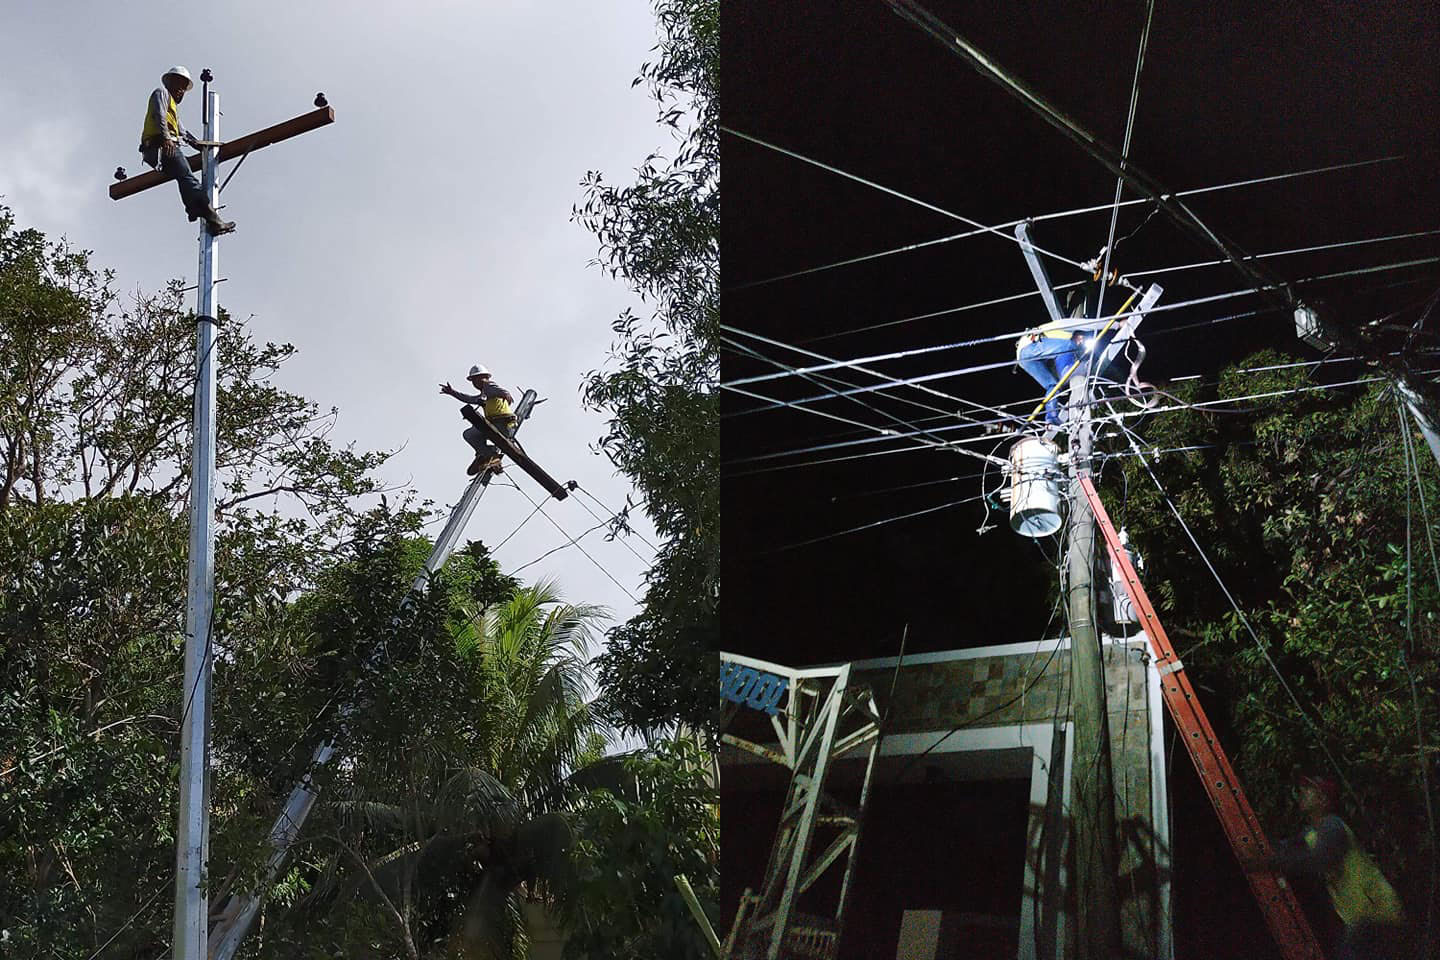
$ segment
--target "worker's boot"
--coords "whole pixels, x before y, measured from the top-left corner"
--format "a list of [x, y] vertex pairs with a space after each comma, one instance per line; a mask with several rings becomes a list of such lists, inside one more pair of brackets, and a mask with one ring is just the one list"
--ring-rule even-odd
[[486, 461], [483, 455], [477, 454], [468, 467], [466, 471], [468, 476], [473, 476], [480, 472]]
[[235, 222], [223, 220], [215, 210], [211, 209], [204, 214], [207, 228], [211, 234], [217, 236], [233, 232], [236, 228]]
[[236, 227], [236, 223], [223, 220], [219, 214], [208, 204], [187, 209], [188, 219], [192, 222], [203, 218], [210, 233], [217, 236], [234, 231]]

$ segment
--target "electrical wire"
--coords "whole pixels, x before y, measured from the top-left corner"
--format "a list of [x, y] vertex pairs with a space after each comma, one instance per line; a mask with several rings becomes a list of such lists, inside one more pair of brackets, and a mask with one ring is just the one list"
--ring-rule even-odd
[[[586, 550], [578, 542], [579, 538], [570, 536], [558, 522], [541, 508], [539, 512], [567, 539], [568, 543], [551, 551], [552, 553], [566, 546], [574, 546], [598, 569], [628, 597], [634, 602], [639, 603], [638, 599]], [[543, 504], [539, 504], [519, 485], [514, 486], [525, 498], [538, 507], [543, 507]], [[538, 562], [543, 556], [511, 571], [511, 575]], [[586, 531], [588, 533], [598, 528], [598, 526]]]
[[[836, 362], [835, 358], [795, 345], [776, 340], [754, 332], [726, 327], [729, 331], [758, 341], [768, 345], [777, 347], [829, 363]], [[996, 412], [995, 408], [987, 406], [925, 386], [916, 386], [917, 390], [953, 403], [959, 403], [989, 412]], [[850, 369], [889, 381], [894, 379], [888, 375], [858, 364], [849, 364]], [[949, 416], [964, 416], [958, 412], [946, 410], [912, 401], [906, 400], [914, 405]]]
[[[935, 435], [936, 431], [918, 428], [913, 424], [854, 398], [854, 394], [866, 388], [851, 388], [844, 390], [835, 390], [816, 399], [837, 398], [847, 398], [909, 430], [904, 436], [917, 439], [921, 442], [929, 441], [928, 445], [951, 449], [957, 452], [983, 459], [985, 455], [956, 446]], [[851, 421], [810, 407], [783, 401], [778, 401], [787, 406], [806, 412], [859, 425], [879, 432], [884, 436], [894, 436], [898, 433], [893, 428], [883, 427]], [[790, 369], [788, 365], [722, 337], [733, 346], [754, 357], [784, 369]], [[756, 398], [762, 395], [746, 391], [739, 391]]]
[[[627, 496], [627, 505], [624, 511], [617, 511], [610, 508], [586, 488], [576, 482], [575, 490], [587, 497], [604, 511], [614, 517], [628, 516], [629, 510], [636, 506], [644, 506], [644, 496], [638, 504], [630, 504]], [[627, 524], [625, 529], [629, 534], [634, 536], [651, 549], [658, 552], [658, 547], [640, 532]]]
[[150, 898], [150, 899], [133, 914], [114, 933], [89, 956], [86, 960], [95, 960], [123, 933], [169, 888], [168, 884], [163, 884]]
[[[524, 519], [491, 550], [492, 555], [500, 549], [528, 523], [540, 510], [543, 505], [544, 501], [540, 501]], [[518, 485], [512, 482], [510, 485], [518, 490]]]
[[[974, 717], [970, 717], [952, 728], [923, 751], [913, 756], [900, 770], [891, 783], [897, 785], [901, 783], [906, 775], [917, 763], [936, 749], [953, 735], [1021, 701], [1046, 674], [1061, 645], [1056, 641], [1040, 671], [1012, 698]], [[1042, 633], [1048, 632], [1056, 617], [1061, 604], [1063, 592], [1058, 594], [1050, 619]], [[1036, 653], [1032, 655], [1031, 664], [1038, 657], [1039, 643], [1037, 643]]]
[[915, 0], [885, 0], [894, 11], [940, 43], [944, 49], [960, 57], [983, 76], [1014, 96], [1114, 174], [1123, 178], [1136, 190], [1156, 203], [1171, 220], [1188, 233], [1217, 248], [1230, 260], [1240, 274], [1260, 289], [1281, 295], [1276, 299], [1293, 306], [1294, 296], [1285, 285], [1273, 282], [1261, 272], [1243, 262], [1244, 252], [1207, 225], [1185, 204], [1151, 176], [1133, 164], [1125, 164], [1112, 147], [1082, 127], [1035, 91], [1001, 68], [989, 57]]
[[[884, 361], [904, 359], [950, 350], [961, 349], [1018, 338], [1031, 328], [1025, 328], [1006, 333], [930, 346], [894, 351], [847, 360], [796, 368], [791, 372], [772, 373], [720, 382], [719, 387], [726, 389], [798, 375]], [[1440, 262], [1440, 257], [1427, 257], [1317, 275], [1297, 280], [1286, 287]], [[1166, 304], [1157, 304], [1143, 312], [1146, 316], [1264, 292], [1263, 288], [1247, 288]], [[1013, 361], [980, 365], [955, 371], [948, 375], [958, 376], [1011, 365]], [[922, 378], [911, 378], [905, 382], [923, 382], [945, 375], [938, 374]], [[747, 331], [721, 324], [725, 331], [749, 335]], [[1080, 329], [1096, 320], [1075, 321], [1074, 327]], [[1142, 311], [1136, 310], [1120, 317], [1132, 316]]]
[[[999, 229], [983, 224], [961, 215], [825, 163], [736, 130], [722, 124], [718, 128], [723, 132], [851, 180], [966, 224], [980, 231], [994, 234], [1011, 243], [1020, 244], [1018, 238]], [[1030, 244], [1033, 249], [1058, 261], [1083, 269], [1083, 265], [1066, 257]]]
[[[577, 500], [582, 508], [603, 526], [612, 527], [618, 516], [613, 514], [609, 517], [602, 517], [582, 501]], [[629, 544], [627, 539], [621, 538], [614, 538], [619, 540], [632, 554], [643, 563], [648, 565], [652, 560], [643, 556]]]
[[[1425, 740], [1421, 708], [1414, 677], [1406, 647], [1413, 651], [1414, 644], [1413, 623], [1412, 504], [1410, 479], [1413, 475], [1417, 492], [1423, 496], [1423, 482], [1419, 469], [1412, 437], [1406, 419], [1403, 401], [1397, 392], [1395, 401], [1406, 464], [1406, 641], [1400, 648], [1401, 662], [1406, 674], [1411, 695], [1416, 727], [1417, 753], [1423, 800], [1429, 836], [1430, 858], [1430, 871], [1421, 957], [1427, 954], [1432, 929], [1440, 850], [1437, 850], [1437, 836], [1430, 781], [1428, 750]], [[1430, 534], [1427, 509], [1423, 514], [1428, 539]], [[1440, 567], [1435, 567], [1432, 541], [1432, 566], [1440, 577]]]
[[[853, 392], [860, 389], [852, 384], [844, 384], [846, 389], [837, 390], [818, 379], [817, 375], [801, 374], [804, 379], [821, 387], [829, 389], [829, 393], [820, 395], [824, 398], [844, 398], [871, 412], [879, 414], [892, 422], [916, 432], [916, 436], [924, 436], [938, 442], [943, 442], [915, 424], [882, 410], [875, 406], [858, 399]], [[787, 364], [762, 354], [754, 349], [740, 344], [732, 339], [722, 336], [721, 340], [750, 357], [770, 364], [785, 370], [794, 369]]]
[[[1357, 378], [1332, 384], [1318, 384], [1206, 401], [1179, 404], [1145, 410], [1112, 414], [1096, 421], [1105, 422], [1184, 410], [1205, 410], [1222, 405], [1257, 399], [1267, 399], [1299, 393], [1338, 389], [1382, 381], [1384, 377], [1373, 376]], [[780, 451], [729, 460], [730, 464], [743, 464], [879, 442], [891, 439], [908, 439], [910, 435], [891, 432], [886, 436], [834, 441], [790, 450]], [[931, 449], [964, 450], [956, 444], [991, 439], [993, 435], [979, 435], [949, 440], [943, 448], [922, 445], [904, 449], [925, 450]], [[961, 424], [948, 427], [937, 427], [931, 432], [940, 433], [969, 428], [971, 424]], [[1090, 405], [1096, 405], [1108, 402], [1099, 399]], [[1210, 412], [1236, 412], [1214, 410]], [[900, 452], [893, 450], [878, 453]], [[1020, 401], [1028, 405], [1032, 401]]]
[[769, 555], [803, 547], [896, 522], [936, 512], [976, 501], [980, 497], [969, 497], [960, 500], [852, 527], [832, 533], [760, 551], [756, 555]]
[[[1248, 259], [1257, 260], [1339, 249], [1436, 235], [1440, 233], [1440, 229], [1396, 234], [1346, 241], [1340, 241], [1252, 255]], [[1183, 265], [1127, 272], [1127, 276], [1131, 278], [1156, 276], [1169, 273], [1199, 269], [1227, 264], [1229, 261], [1221, 259], [1195, 262]]]
[[[725, 287], [723, 291], [729, 293], [865, 262], [979, 235], [989, 231], [983, 230], [970, 230], [872, 253], [853, 257], [758, 280], [745, 282]], [[1405, 159], [1404, 155], [1392, 155], [1373, 159], [1336, 164], [1180, 191], [1175, 196], [1184, 197], [1330, 172], [1352, 169]], [[1111, 202], [1016, 219], [993, 225], [993, 229], [1004, 230], [1026, 222], [1040, 222], [1112, 210]], [[1159, 207], [1145, 197], [1119, 202], [1119, 207], [1150, 203], [1154, 206], [1150, 213], [1135, 230], [1115, 243], [1115, 247], [1131, 237], [1159, 211]]]
[[[1102, 279], [1109, 276], [1111, 259], [1115, 244], [1115, 234], [1118, 221], [1119, 208], [1125, 181], [1123, 173], [1128, 161], [1139, 94], [1139, 82], [1148, 45], [1154, 10], [1154, 0], [1147, 0], [1147, 13], [1140, 39], [1120, 160], [1121, 173], [1117, 179], [1108, 235], [1104, 250], [1097, 299], [1096, 316], [1102, 315], [1106, 283]], [[1160, 209], [1157, 202], [1155, 210]]]
[[1316, 735], [1316, 742], [1351, 795], [1355, 797], [1355, 791], [1346, 778], [1342, 768], [1325, 743], [1322, 731], [1304, 707], [1266, 648], [1238, 603], [1186, 522], [1140, 448], [1134, 433], [1122, 426], [1133, 451], [1203, 563], [1214, 579], [1263, 658], [1294, 705], [1299, 715]]

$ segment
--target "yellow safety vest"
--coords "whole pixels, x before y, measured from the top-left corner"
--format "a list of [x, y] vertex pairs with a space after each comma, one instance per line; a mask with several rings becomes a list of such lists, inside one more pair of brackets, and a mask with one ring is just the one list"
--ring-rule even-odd
[[484, 413], [487, 419], [493, 420], [511, 416], [512, 412], [510, 404], [503, 396], [495, 395], [486, 400], [484, 404]]
[[[1336, 912], [1348, 927], [1360, 923], [1375, 923], [1397, 925], [1404, 924], [1403, 907], [1397, 894], [1385, 878], [1374, 860], [1361, 849], [1348, 825], [1342, 822], [1348, 842], [1348, 848], [1339, 864], [1323, 874]], [[1306, 844], [1313, 849], [1318, 844], [1318, 832], [1312, 828], [1303, 833]]]
[[148, 104], [142, 132], [141, 144], [149, 143], [158, 139], [178, 139], [179, 133], [178, 106], [173, 96], [169, 96], [167, 91], [167, 103], [166, 114], [162, 121], [153, 108], [153, 100]]

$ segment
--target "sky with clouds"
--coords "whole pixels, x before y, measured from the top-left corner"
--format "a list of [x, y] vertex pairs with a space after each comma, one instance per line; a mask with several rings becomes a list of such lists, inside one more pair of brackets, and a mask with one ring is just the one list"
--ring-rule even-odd
[[[200, 134], [199, 71], [213, 70], [225, 140], [306, 112], [322, 90], [336, 111], [335, 124], [253, 154], [224, 193], [225, 213], [240, 229], [221, 243], [219, 299], [226, 309], [248, 320], [254, 339], [290, 342], [299, 348], [279, 382], [341, 415], [332, 437], [364, 449], [403, 448], [381, 475], [443, 505], [459, 499], [470, 458], [457, 403], [437, 392], [446, 379], [462, 390], [469, 365], [483, 362], [514, 395], [530, 387], [547, 399], [521, 433], [527, 450], [561, 481], [574, 478], [610, 508], [622, 505], [630, 485], [590, 445], [604, 430], [603, 416], [582, 410], [578, 389], [586, 372], [604, 364], [614, 316], [639, 300], [593, 265], [595, 239], [568, 217], [587, 169], [623, 185], [646, 155], [669, 144], [644, 89], [630, 85], [656, 38], [649, 4], [486, 0], [140, 3], [1, 0], [6, 82], [0, 86], [0, 196], [19, 222], [93, 251], [97, 264], [116, 270], [119, 289], [155, 291], [173, 277], [195, 282], [196, 234], [170, 185], [115, 202], [105, 193], [116, 165], [142, 172], [137, 146], [147, 98], [167, 66], [183, 63], [198, 83], [181, 107], [182, 123]], [[633, 600], [573, 546], [524, 570], [523, 578], [556, 577], [569, 599], [607, 605], [621, 621], [636, 609]], [[465, 536], [496, 544], [533, 510], [516, 489], [494, 484], [471, 520]], [[641, 596], [645, 562], [597, 530], [580, 543], [631, 595]], [[508, 571], [566, 542], [560, 530], [536, 516], [496, 554]], [[545, 509], [572, 537], [596, 523], [573, 496]], [[538, 500], [544, 491], [513, 467], [506, 472]]]

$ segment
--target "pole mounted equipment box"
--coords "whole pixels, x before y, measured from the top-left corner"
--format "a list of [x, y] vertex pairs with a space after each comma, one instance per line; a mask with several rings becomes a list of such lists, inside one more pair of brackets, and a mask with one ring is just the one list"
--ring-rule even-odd
[[1294, 310], [1294, 315], [1297, 337], [1312, 347], [1323, 352], [1334, 348], [1334, 344], [1326, 335], [1324, 325], [1318, 313], [1313, 307], [1302, 303]]

